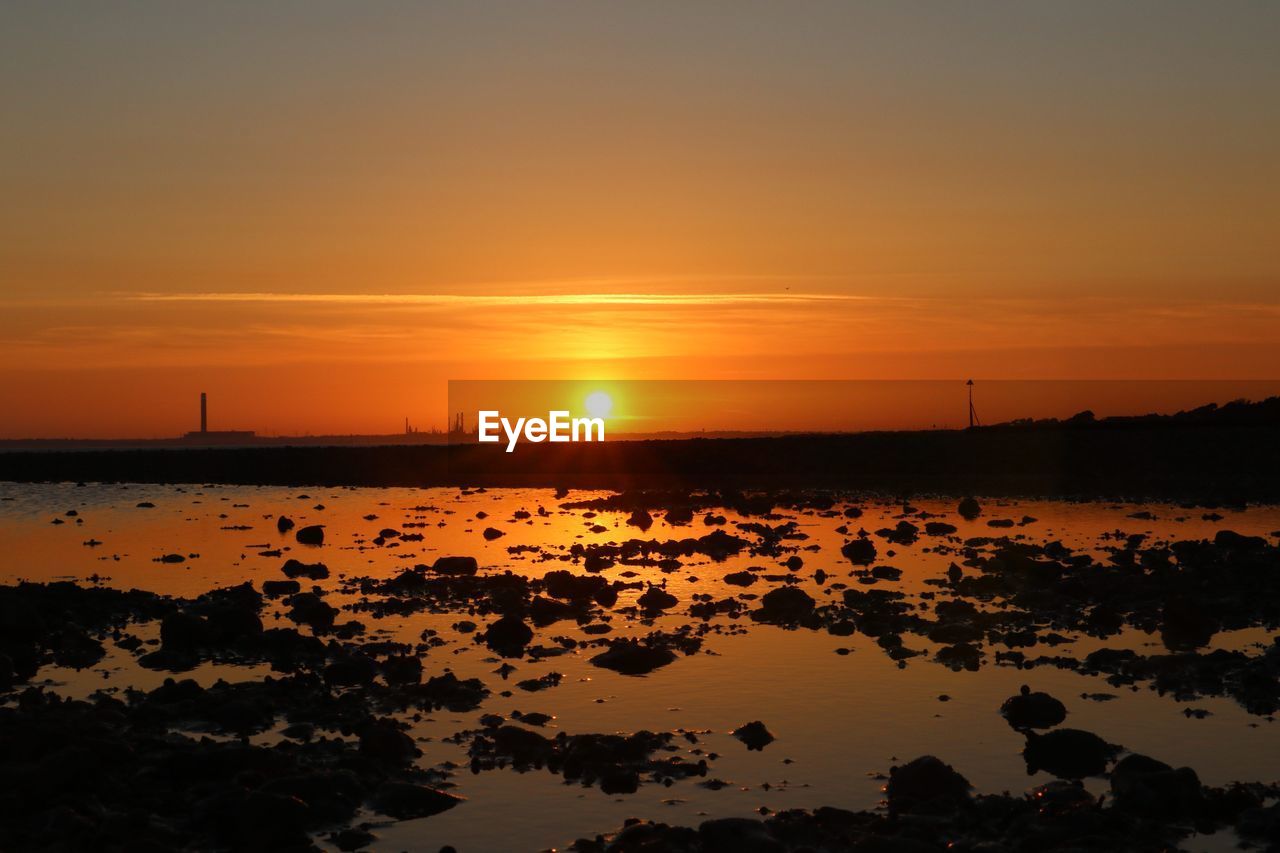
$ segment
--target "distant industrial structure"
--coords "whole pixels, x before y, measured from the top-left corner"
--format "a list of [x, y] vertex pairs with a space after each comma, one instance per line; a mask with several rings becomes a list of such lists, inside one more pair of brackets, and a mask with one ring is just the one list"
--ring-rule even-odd
[[185, 441], [214, 444], [235, 443], [243, 441], [252, 441], [255, 437], [255, 432], [247, 430], [232, 430], [212, 431], [208, 430], [208, 418], [207, 395], [204, 391], [200, 393], [200, 430], [186, 433], [183, 437]]
[[973, 399], [973, 391], [974, 381], [970, 378], [966, 383], [968, 390], [968, 410], [969, 428], [982, 425], [981, 424], [977, 414]]

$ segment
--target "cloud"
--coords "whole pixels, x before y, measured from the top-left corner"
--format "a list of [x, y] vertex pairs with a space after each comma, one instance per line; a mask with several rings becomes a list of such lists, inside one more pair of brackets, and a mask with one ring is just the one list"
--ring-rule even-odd
[[440, 307], [561, 306], [718, 306], [835, 303], [883, 301], [883, 297], [837, 294], [790, 292], [778, 293], [711, 293], [677, 294], [615, 293], [517, 294], [386, 294], [330, 293], [228, 292], [173, 293], [139, 292], [118, 295], [128, 301], [170, 303], [280, 303], [331, 304]]

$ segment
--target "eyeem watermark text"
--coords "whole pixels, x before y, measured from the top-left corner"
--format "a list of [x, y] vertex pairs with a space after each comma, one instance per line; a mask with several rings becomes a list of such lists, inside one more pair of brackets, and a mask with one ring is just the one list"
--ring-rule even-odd
[[499, 430], [504, 434], [507, 442], [506, 452], [513, 452], [516, 445], [521, 439], [536, 443], [546, 441], [554, 442], [605, 441], [605, 427], [603, 418], [571, 418], [569, 411], [550, 411], [546, 420], [539, 418], [519, 418], [513, 423], [495, 410], [480, 410], [478, 414], [478, 441], [482, 443], [497, 443], [502, 440]]

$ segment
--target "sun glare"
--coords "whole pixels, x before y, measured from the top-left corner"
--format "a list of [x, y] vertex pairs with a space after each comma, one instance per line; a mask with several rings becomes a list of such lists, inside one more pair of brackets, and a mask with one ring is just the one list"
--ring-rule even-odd
[[610, 396], [605, 392], [601, 391], [597, 391], [590, 394], [585, 398], [584, 405], [589, 417], [607, 418], [611, 413], [613, 406], [613, 402]]

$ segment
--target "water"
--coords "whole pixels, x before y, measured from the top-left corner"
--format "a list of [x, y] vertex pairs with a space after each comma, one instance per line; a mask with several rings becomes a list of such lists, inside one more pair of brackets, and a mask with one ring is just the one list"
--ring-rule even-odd
[[[414, 723], [424, 767], [461, 764], [450, 780], [467, 802], [439, 816], [396, 824], [374, 815], [380, 849], [432, 849], [447, 843], [462, 851], [560, 848], [578, 837], [612, 831], [633, 815], [692, 826], [709, 816], [744, 816], [796, 807], [874, 808], [889, 767], [925, 753], [936, 754], [963, 772], [980, 792], [1022, 791], [1051, 778], [1027, 775], [1020, 753], [1024, 741], [996, 711], [1025, 682], [1066, 702], [1069, 724], [1173, 764], [1193, 766], [1206, 784], [1273, 779], [1280, 729], [1222, 697], [1180, 703], [1142, 686], [1115, 688], [1102, 679], [1048, 666], [1026, 671], [995, 665], [992, 653], [978, 672], [956, 672], [920, 656], [899, 667], [870, 638], [760, 625], [745, 619], [712, 619], [702, 651], [640, 678], [590, 666], [591, 648], [537, 661], [525, 657], [505, 684], [493, 653], [450, 626], [467, 615], [422, 613], [388, 620], [357, 612], [373, 639], [415, 640], [430, 627], [448, 642], [425, 656], [424, 678], [451, 668], [460, 678], [479, 677], [493, 693], [474, 713], [437, 713]], [[660, 517], [646, 534], [625, 524], [625, 513], [566, 511], [548, 490], [496, 490], [469, 494], [450, 489], [296, 489], [240, 487], [0, 484], [0, 581], [71, 579], [190, 597], [217, 586], [277, 579], [286, 557], [326, 562], [334, 576], [320, 583], [335, 603], [356, 601], [339, 591], [345, 578], [394, 576], [406, 568], [450, 553], [476, 556], [485, 572], [508, 570], [532, 577], [579, 564], [559, 560], [574, 543], [695, 537], [709, 531], [697, 513], [691, 525], [669, 526]], [[717, 792], [689, 781], [642, 785], [636, 794], [611, 796], [542, 770], [521, 773], [508, 769], [469, 773], [466, 747], [444, 739], [477, 726], [480, 715], [517, 710], [555, 715], [544, 734], [679, 729], [698, 731], [701, 750], [716, 753], [709, 775], [732, 783]], [[1054, 541], [1104, 557], [1117, 534], [1147, 533], [1148, 543], [1213, 536], [1220, 528], [1265, 537], [1280, 529], [1280, 507], [1255, 507], [1205, 519], [1205, 511], [1168, 506], [1029, 501], [986, 504], [977, 521], [961, 520], [951, 500], [913, 502], [958, 527], [958, 537], [1008, 535], [1039, 542]], [[781, 559], [742, 554], [718, 564], [698, 556], [667, 575], [653, 567], [615, 566], [603, 572], [609, 578], [663, 582], [681, 604], [649, 625], [621, 613], [640, 591], [626, 590], [609, 618], [614, 638], [681, 626], [693, 594], [760, 595], [777, 585], [762, 580], [746, 590], [724, 584], [723, 575], [743, 569], [782, 575]], [[852, 521], [812, 511], [781, 511], [770, 525], [794, 519], [807, 539], [786, 541], [804, 558], [803, 585], [820, 603], [840, 598], [833, 582], [857, 585], [839, 551], [842, 524], [871, 531], [897, 523], [901, 504], [858, 501], [865, 515]], [[90, 670], [43, 668], [36, 683], [74, 697], [104, 688], [155, 687], [168, 675], [139, 668], [133, 656], [107, 643], [109, 655]], [[902, 569], [902, 579], [876, 585], [918, 596], [935, 592], [958, 543], [923, 536], [910, 547], [879, 545], [881, 563]], [[1131, 629], [1106, 641], [1080, 636], [1045, 653], [1080, 656], [1095, 648], [1127, 646], [1149, 655], [1163, 650], [1159, 637]], [[276, 531], [278, 515], [326, 527], [326, 545], [311, 549]], [[201, 682], [260, 678], [268, 669], [205, 664], [188, 674]], [[728, 732], [758, 718], [778, 739], [760, 752], [749, 751]], [[1261, 628], [1216, 635], [1213, 647], [1250, 649], [1271, 639]], [[556, 635], [591, 641], [572, 620], [539, 629], [533, 643], [550, 645]], [[535, 694], [516, 689], [515, 682], [552, 671], [564, 673], [561, 685]], [[372, 542], [382, 527], [423, 534], [421, 542]], [[1036, 521], [1006, 530], [991, 529], [987, 520], [1028, 516]], [[154, 561], [171, 552], [188, 557], [180, 565]], [[1112, 701], [1086, 701], [1084, 693], [1115, 693]], [[480, 535], [490, 525], [506, 533], [492, 542]], [[1184, 715], [1187, 706], [1211, 712], [1203, 720]], [[932, 651], [926, 640], [908, 635], [907, 645]], [[822, 586], [811, 577], [821, 567], [832, 577]], [[511, 553], [511, 546], [537, 546], [538, 552]], [[136, 632], [145, 639], [156, 636], [154, 624]], [[1104, 792], [1107, 782], [1094, 779], [1088, 787]], [[595, 493], [575, 492], [567, 500], [585, 500]], [[728, 510], [728, 531], [742, 518]], [[1138, 510], [1152, 513], [1152, 520], [1130, 518]]]

